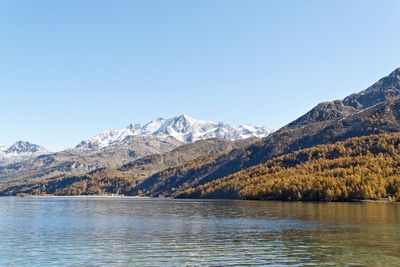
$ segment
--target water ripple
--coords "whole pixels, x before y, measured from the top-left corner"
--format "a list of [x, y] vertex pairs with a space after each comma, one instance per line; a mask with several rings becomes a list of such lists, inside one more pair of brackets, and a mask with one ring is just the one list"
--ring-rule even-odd
[[339, 203], [302, 203], [223, 201], [196, 201], [83, 198], [0, 198], [0, 266], [218, 266], [275, 266], [368, 265], [391, 266], [400, 265], [400, 205]]

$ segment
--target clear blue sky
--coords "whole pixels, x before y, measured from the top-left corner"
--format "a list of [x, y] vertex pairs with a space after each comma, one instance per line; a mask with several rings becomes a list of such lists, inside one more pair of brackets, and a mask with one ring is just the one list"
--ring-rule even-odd
[[321, 101], [337, 99], [365, 88], [400, 65], [400, 1], [392, 0], [289, 1], [281, 0], [196, 0], [190, 1], [156, 0], [128, 1], [52, 0], [0, 0], [0, 144], [9, 145], [18, 139], [29, 140], [55, 150], [72, 146], [104, 129], [120, 129], [133, 122], [143, 123], [159, 117], [170, 117], [184, 113], [196, 118], [226, 122], [234, 124], [251, 123], [278, 128], [298, 117]]

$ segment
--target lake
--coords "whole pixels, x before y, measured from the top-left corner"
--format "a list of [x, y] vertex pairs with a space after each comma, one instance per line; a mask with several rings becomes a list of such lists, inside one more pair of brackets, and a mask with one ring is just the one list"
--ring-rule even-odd
[[258, 266], [312, 266], [331, 265], [354, 266], [400, 266], [400, 205], [385, 203], [311, 203], [287, 202], [218, 201], [174, 200], [166, 199], [92, 198], [29, 198], [5, 197], [0, 199], [0, 266]]

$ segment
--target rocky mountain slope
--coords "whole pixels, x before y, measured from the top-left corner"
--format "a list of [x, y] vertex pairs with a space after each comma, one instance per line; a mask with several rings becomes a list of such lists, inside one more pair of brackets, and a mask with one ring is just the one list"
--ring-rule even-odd
[[125, 139], [118, 143], [111, 144], [101, 149], [88, 149], [84, 150], [70, 149], [60, 152], [40, 155], [36, 157], [31, 157], [22, 161], [0, 167], [0, 179], [9, 181], [14, 180], [40, 178], [45, 178], [55, 176], [62, 174], [76, 174], [83, 173], [106, 167], [115, 168], [136, 159], [153, 154], [169, 152], [183, 143], [173, 138], [163, 138], [162, 140], [156, 137], [134, 136], [127, 136]]
[[153, 174], [165, 169], [173, 168], [200, 157], [206, 157], [218, 155], [226, 153], [234, 149], [248, 146], [258, 138], [251, 138], [238, 140], [234, 141], [215, 139], [200, 140], [193, 143], [182, 145], [171, 151], [163, 154], [154, 154], [133, 161], [117, 169], [109, 168], [100, 168], [92, 171], [86, 174], [66, 175], [64, 174], [52, 176], [51, 178], [43, 179], [10, 180], [6, 182], [0, 183], [0, 195], [14, 195], [22, 193], [29, 194], [52, 194], [61, 195], [94, 194], [105, 194], [109, 193], [120, 194], [133, 194], [133, 189], [146, 178]]

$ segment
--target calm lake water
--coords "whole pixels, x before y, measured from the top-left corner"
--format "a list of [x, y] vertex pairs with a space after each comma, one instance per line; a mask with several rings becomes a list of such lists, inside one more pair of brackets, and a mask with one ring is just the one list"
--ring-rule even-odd
[[157, 199], [57, 198], [11, 198], [0, 198], [0, 266], [245, 266], [259, 265], [288, 266], [320, 266], [330, 265], [353, 266], [400, 266], [400, 205], [379, 203], [300, 203], [278, 202], [222, 201], [201, 201]]

